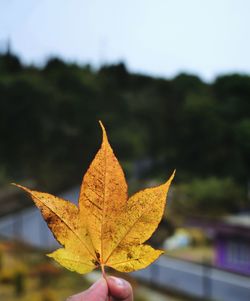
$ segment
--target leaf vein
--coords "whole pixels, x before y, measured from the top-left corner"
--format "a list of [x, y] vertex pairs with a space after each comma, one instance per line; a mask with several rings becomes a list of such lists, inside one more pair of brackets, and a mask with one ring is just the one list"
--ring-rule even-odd
[[147, 210], [151, 209], [150, 203], [149, 205], [144, 207], [143, 209], [142, 207], [141, 214], [133, 223], [128, 229], [122, 237], [115, 246], [113, 250], [111, 252], [109, 256], [107, 257], [106, 262], [107, 263], [109, 259], [117, 248], [121, 243], [127, 236], [131, 231], [135, 225], [143, 216], [147, 211]]
[[54, 214], [71, 230], [82, 244], [84, 245], [86, 249], [92, 257], [96, 258], [89, 249], [88, 247], [75, 231], [63, 218], [59, 216], [56, 212], [40, 199], [37, 197], [31, 192], [31, 195], [40, 202], [42, 202], [45, 206], [46, 207], [54, 213], [52, 214]]

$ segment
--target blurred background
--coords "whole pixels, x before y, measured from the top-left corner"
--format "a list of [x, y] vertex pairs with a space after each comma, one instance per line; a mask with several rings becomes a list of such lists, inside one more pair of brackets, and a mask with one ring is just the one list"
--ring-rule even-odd
[[148, 268], [125, 276], [133, 285], [137, 301], [236, 300], [249, 300], [250, 292], [250, 44], [250, 2], [242, 0], [178, 1], [158, 0], [97, 1], [0, 0], [0, 239], [0, 300], [49, 301], [60, 300], [87, 287], [101, 275], [95, 272], [83, 277], [67, 271], [45, 257], [46, 252], [58, 246], [32, 201], [9, 183], [16, 182], [38, 190], [54, 193], [76, 203], [82, 177], [101, 143], [101, 131], [97, 120], [104, 122], [114, 150], [125, 171], [131, 194], [140, 189], [165, 182], [175, 168], [177, 172], [169, 196], [165, 215], [157, 231], [149, 242], [154, 246], [166, 249], [166, 254]]

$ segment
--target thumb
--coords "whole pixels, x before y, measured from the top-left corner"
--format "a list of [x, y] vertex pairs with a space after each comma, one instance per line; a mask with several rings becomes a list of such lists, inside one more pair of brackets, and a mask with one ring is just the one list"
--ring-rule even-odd
[[67, 301], [97, 301], [95, 300], [102, 301], [106, 301], [108, 294], [108, 288], [106, 280], [104, 278], [100, 278], [98, 281], [93, 284], [90, 288], [83, 292], [75, 295], [68, 298]]

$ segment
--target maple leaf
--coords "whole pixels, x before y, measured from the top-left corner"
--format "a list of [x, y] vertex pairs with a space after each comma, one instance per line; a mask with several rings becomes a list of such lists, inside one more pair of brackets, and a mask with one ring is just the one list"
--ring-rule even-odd
[[158, 258], [164, 252], [160, 250], [155, 250], [151, 246], [144, 244], [151, 236], [156, 229], [162, 217], [165, 206], [167, 193], [174, 174], [174, 172], [166, 183], [156, 187], [146, 189], [135, 194], [128, 199], [127, 194], [127, 185], [123, 171], [109, 143], [105, 129], [100, 121], [103, 133], [102, 145], [84, 176], [80, 191], [79, 206], [50, 194], [31, 190], [18, 184], [14, 184], [28, 193], [31, 197], [57, 240], [63, 247], [47, 255], [68, 269], [83, 274], [89, 272], [98, 267], [104, 271], [104, 265], [123, 272], [129, 272], [144, 268]]

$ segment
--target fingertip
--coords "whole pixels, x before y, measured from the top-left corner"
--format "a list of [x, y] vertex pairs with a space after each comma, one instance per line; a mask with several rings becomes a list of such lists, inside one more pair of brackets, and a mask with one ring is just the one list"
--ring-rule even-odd
[[79, 301], [83, 300], [94, 301], [96, 300], [101, 301], [105, 301], [107, 297], [108, 293], [108, 288], [106, 280], [103, 278], [101, 278], [93, 284], [90, 288], [83, 292], [75, 295], [68, 298], [67, 301]]
[[106, 280], [102, 277], [92, 285], [88, 290], [89, 291], [98, 290], [102, 290], [106, 291], [108, 289]]
[[133, 293], [132, 290], [130, 283], [125, 280], [121, 278], [110, 276], [107, 280], [109, 290], [113, 298], [114, 297], [123, 300], [132, 300]]

